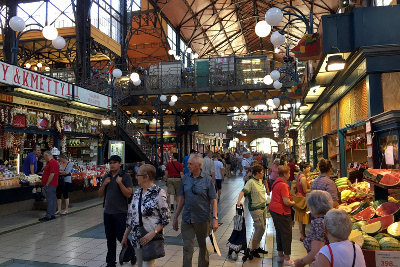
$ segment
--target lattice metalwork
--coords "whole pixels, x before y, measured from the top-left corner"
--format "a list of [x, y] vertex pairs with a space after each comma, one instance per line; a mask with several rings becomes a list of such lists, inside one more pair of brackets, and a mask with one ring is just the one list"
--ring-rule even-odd
[[367, 96], [366, 83], [365, 79], [361, 82], [352, 90], [344, 97], [339, 101], [339, 128], [343, 128], [347, 126], [346, 125], [355, 123], [367, 118], [368, 116], [368, 105]]

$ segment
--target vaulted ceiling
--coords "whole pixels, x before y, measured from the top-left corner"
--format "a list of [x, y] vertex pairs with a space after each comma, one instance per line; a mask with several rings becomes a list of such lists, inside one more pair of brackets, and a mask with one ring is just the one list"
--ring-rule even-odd
[[[181, 35], [190, 45], [195, 52], [201, 57], [215, 56], [223, 53], [227, 55], [233, 54], [238, 55], [248, 55], [264, 53], [275, 50], [270, 41], [270, 35], [264, 38], [259, 38], [254, 31], [256, 23], [260, 20], [264, 20], [265, 12], [272, 7], [276, 7], [281, 8], [287, 5], [291, 5], [297, 8], [308, 17], [311, 10], [313, 13], [313, 23], [315, 31], [319, 27], [322, 15], [336, 13], [338, 2], [337, 0], [286, 0], [270, 1], [248, 0], [154, 0], [154, 2], [160, 9], [174, 27], [180, 31]], [[306, 28], [303, 22], [296, 21], [286, 28], [286, 37], [295, 43], [306, 33]], [[280, 24], [273, 28], [271, 32], [282, 29], [286, 23], [294, 17], [285, 16]]]

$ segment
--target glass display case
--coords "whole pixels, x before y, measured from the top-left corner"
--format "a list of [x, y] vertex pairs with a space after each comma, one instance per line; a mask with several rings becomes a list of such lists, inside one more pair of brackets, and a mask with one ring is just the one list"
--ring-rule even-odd
[[77, 137], [67, 136], [67, 154], [71, 161], [78, 165], [82, 166], [97, 165], [98, 163], [98, 137]]

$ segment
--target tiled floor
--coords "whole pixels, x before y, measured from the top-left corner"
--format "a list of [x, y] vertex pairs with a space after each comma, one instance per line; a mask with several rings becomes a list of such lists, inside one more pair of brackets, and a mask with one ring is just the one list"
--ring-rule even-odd
[[[33, 211], [21, 213], [0, 218], [0, 266], [18, 267], [25, 266], [105, 266], [105, 257], [107, 248], [103, 225], [102, 199], [95, 199], [79, 203], [74, 203], [74, 207], [70, 209], [70, 214], [48, 222], [37, 222], [38, 217], [43, 216], [43, 212]], [[228, 249], [225, 245], [233, 230], [233, 224], [232, 220], [235, 213], [235, 204], [243, 184], [240, 176], [226, 180], [223, 184], [221, 200], [218, 206], [218, 215], [222, 224], [215, 234], [221, 251], [222, 257], [215, 254], [210, 255], [210, 266], [279, 266], [276, 260], [277, 253], [274, 249], [274, 229], [272, 219], [267, 220], [267, 230], [261, 245], [270, 253], [263, 258], [248, 260], [244, 263], [240, 259], [236, 262], [227, 259]], [[182, 265], [182, 241], [180, 232], [173, 231], [172, 223], [165, 228], [166, 244], [166, 256], [157, 260], [156, 266], [177, 267]], [[293, 228], [292, 259], [304, 256], [306, 252], [302, 244], [299, 240], [297, 225]], [[249, 243], [252, 235], [252, 222], [250, 214], [246, 211], [246, 220], [247, 236]], [[197, 266], [197, 250], [193, 257], [193, 266]]]

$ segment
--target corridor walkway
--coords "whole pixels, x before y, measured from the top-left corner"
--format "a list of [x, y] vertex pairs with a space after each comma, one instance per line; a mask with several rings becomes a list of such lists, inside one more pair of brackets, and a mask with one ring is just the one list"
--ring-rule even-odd
[[[31, 211], [0, 218], [0, 266], [18, 267], [27, 266], [52, 266], [56, 267], [79, 266], [105, 266], [105, 256], [107, 248], [103, 224], [103, 217], [102, 198], [78, 203], [74, 203], [69, 215], [63, 216], [48, 222], [37, 222], [38, 218], [44, 216], [42, 211]], [[228, 250], [226, 243], [232, 232], [233, 226], [232, 220], [235, 213], [235, 204], [243, 184], [241, 177], [226, 179], [223, 184], [221, 200], [218, 206], [218, 215], [221, 225], [215, 235], [221, 251], [221, 257], [216, 254], [210, 255], [210, 266], [280, 266], [276, 261], [277, 253], [274, 249], [274, 228], [272, 219], [267, 220], [267, 230], [262, 243], [263, 248], [270, 253], [264, 258], [249, 260], [243, 264], [240, 256], [237, 262], [227, 259]], [[176, 232], [172, 229], [172, 220], [165, 230], [166, 244], [166, 257], [157, 260], [156, 266], [175, 267], [182, 267], [182, 240], [180, 231]], [[292, 259], [304, 256], [306, 252], [299, 238], [297, 225], [293, 228]], [[252, 220], [246, 209], [247, 238], [249, 242], [252, 235]], [[193, 263], [197, 263], [197, 251], [195, 251]], [[164, 188], [164, 183], [157, 182]], [[132, 266], [127, 263], [123, 266]]]

